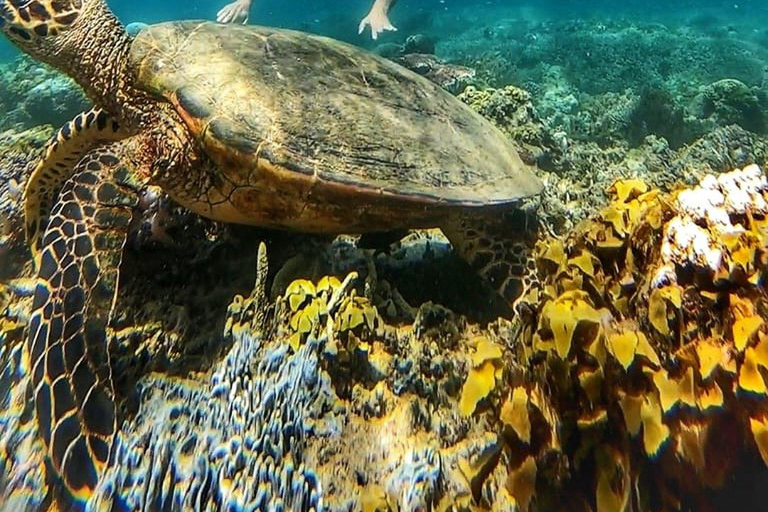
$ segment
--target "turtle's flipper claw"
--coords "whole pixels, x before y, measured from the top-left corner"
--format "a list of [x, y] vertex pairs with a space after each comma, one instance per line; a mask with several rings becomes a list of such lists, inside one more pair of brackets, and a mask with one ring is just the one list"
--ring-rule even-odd
[[32, 372], [33, 397], [41, 435], [46, 443], [51, 467], [60, 475], [65, 486], [75, 499], [85, 500], [92, 492], [107, 463], [116, 426], [116, 412], [107, 347], [106, 328], [113, 306], [122, 251], [134, 207], [139, 203], [135, 183], [129, 182], [132, 173], [122, 163], [121, 156], [126, 143], [117, 143], [91, 152], [77, 165], [72, 176], [64, 185], [52, 212], [42, 240], [38, 281], [35, 293], [28, 342]]

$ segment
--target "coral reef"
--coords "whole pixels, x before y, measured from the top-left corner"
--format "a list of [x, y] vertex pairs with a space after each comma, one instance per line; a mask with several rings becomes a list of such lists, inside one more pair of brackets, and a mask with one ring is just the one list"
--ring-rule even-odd
[[[154, 188], [147, 188], [124, 256], [118, 302], [109, 337], [122, 421], [109, 469], [87, 510], [511, 510], [609, 511], [614, 510], [725, 510], [751, 505], [768, 475], [768, 320], [765, 289], [768, 237], [768, 182], [758, 166], [767, 164], [765, 51], [703, 17], [694, 21], [698, 30], [616, 21], [486, 20], [435, 37], [418, 35], [376, 49], [453, 91], [520, 145], [525, 161], [538, 167], [545, 184], [539, 211], [549, 233], [535, 249], [542, 286], [524, 298], [523, 315], [509, 320], [510, 312], [452, 252], [447, 240], [435, 231], [338, 238], [331, 243], [207, 221], [179, 207]], [[14, 128], [0, 134], [0, 336], [0, 444], [0, 510], [37, 510], [70, 504], [45, 474], [45, 458], [25, 390], [28, 368], [23, 346], [33, 285], [18, 203], [32, 160], [51, 133], [50, 127], [24, 128], [42, 123], [60, 124], [82, 107], [78, 90], [49, 71], [22, 59], [0, 68], [0, 129]], [[267, 240], [271, 272], [256, 244]], [[450, 16], [429, 17], [436, 29]]]
[[764, 134], [766, 130], [764, 115], [768, 103], [764, 64], [768, 54], [741, 32], [716, 37], [706, 31], [691, 30], [690, 26], [670, 26], [611, 19], [598, 23], [586, 20], [545, 21], [518, 19], [493, 20], [474, 15], [475, 22], [451, 37], [438, 40], [435, 51], [442, 57], [477, 69], [476, 85], [501, 88], [513, 84], [530, 92], [531, 100], [541, 119], [551, 130], [564, 132], [568, 138], [597, 143], [604, 148], [623, 142], [635, 146], [640, 145], [646, 136], [664, 137], [673, 149], [677, 149], [716, 129], [736, 124], [749, 131]]
[[[765, 228], [768, 181], [757, 165], [717, 176], [706, 176], [699, 186], [665, 196], [638, 180], [617, 181], [612, 188], [610, 204], [595, 218], [583, 223], [564, 240], [541, 241], [538, 250], [538, 265], [546, 277], [544, 287], [528, 299], [540, 313], [529, 342], [516, 347], [517, 357], [530, 362], [495, 410], [506, 429], [510, 450], [525, 450], [515, 471], [535, 475], [537, 510], [621, 510], [630, 503], [642, 510], [678, 510], [683, 502], [695, 510], [712, 510], [714, 491], [730, 483], [729, 474], [762, 459], [768, 465], [764, 427], [768, 394], [760, 368], [768, 363], [764, 359], [765, 252], [768, 245]], [[507, 479], [507, 491], [527, 503], [531, 500], [530, 482], [519, 487], [516, 478]], [[536, 442], [529, 433], [537, 425], [547, 433]], [[541, 406], [541, 390], [546, 390], [547, 404]]]
[[0, 97], [0, 132], [10, 128], [25, 129], [44, 124], [49, 124], [57, 127], [68, 121], [78, 113], [88, 108], [89, 103], [80, 89], [72, 80], [51, 69], [24, 57], [19, 57], [15, 61], [0, 64], [0, 89], [3, 93]]
[[[143, 380], [136, 391], [139, 403], [132, 421], [124, 425], [115, 442], [112, 464], [101, 480], [87, 509], [154, 510], [161, 508], [205, 510], [229, 509], [246, 505], [257, 508], [308, 510], [321, 510], [321, 485], [315, 474], [302, 463], [303, 437], [311, 430], [310, 409], [320, 404], [330, 386], [318, 372], [318, 341], [310, 340], [295, 354], [289, 355], [284, 344], [267, 345], [259, 333], [264, 324], [266, 267], [262, 266], [257, 285], [250, 297], [237, 296], [230, 308], [225, 336], [231, 344], [230, 352], [205, 377], [197, 380], [150, 376]], [[2, 445], [6, 447], [3, 476], [17, 475], [23, 479], [0, 482], [5, 510], [36, 510], [48, 497], [49, 489], [33, 477], [41, 475], [44, 462], [42, 448], [23, 418], [30, 417], [23, 394], [27, 372], [19, 360], [16, 344], [14, 364], [7, 360], [3, 368], [17, 368], [6, 378], [18, 395], [11, 395], [12, 406], [3, 414]], [[260, 263], [265, 266], [265, 251], [262, 245]], [[16, 451], [19, 443], [28, 449], [24, 452]]]
[[[749, 132], [737, 125], [708, 130], [703, 125], [695, 129], [703, 134], [692, 142], [673, 148], [665, 137], [648, 134], [649, 121], [655, 119], [661, 125], [665, 118], [669, 123], [665, 129], [682, 134], [673, 120], [681, 117], [672, 115], [649, 116], [649, 111], [668, 108], [657, 102], [658, 94], [650, 91], [643, 101], [626, 95], [611, 95], [615, 109], [598, 119], [587, 116], [580, 120], [579, 136], [573, 137], [565, 131], [552, 126], [540, 113], [531, 95], [525, 90], [512, 86], [485, 89], [469, 86], [458, 97], [488, 119], [517, 142], [524, 160], [538, 167], [546, 184], [541, 199], [543, 220], [555, 233], [565, 233], [604, 204], [607, 198], [604, 192], [615, 179], [641, 177], [653, 186], [668, 190], [678, 183], [693, 184], [706, 173], [719, 172], [753, 163], [764, 164], [768, 161], [768, 137]], [[634, 148], [629, 141], [642, 135], [642, 141]]]
[[[468, 86], [458, 97], [479, 113], [492, 121], [505, 133], [514, 140], [532, 152], [537, 148], [544, 148], [548, 144], [557, 144], [556, 137], [548, 132], [533, 105], [530, 94], [524, 90], [510, 85], [500, 89], [479, 89], [473, 86]], [[566, 144], [561, 140], [559, 149], [566, 150]]]
[[487, 18], [465, 26], [462, 32], [451, 37], [438, 40], [436, 47], [439, 55], [477, 68], [493, 85], [515, 83], [546, 83], [546, 75], [553, 66], [559, 67], [562, 79], [577, 90], [591, 95], [622, 91], [627, 88], [641, 89], [649, 84], [673, 83], [682, 88], [710, 83], [727, 76], [753, 86], [763, 82], [764, 49], [752, 45], [741, 33], [722, 38], [691, 29], [687, 26], [666, 25], [616, 18], [597, 21], [586, 19], [511, 20], [507, 19], [491, 20]]
[[716, 125], [721, 126], [731, 124], [737, 124], [752, 132], [763, 132], [766, 128], [765, 112], [768, 101], [767, 93], [756, 87], [751, 88], [739, 80], [733, 79], [722, 79], [705, 86], [697, 99], [700, 117], [712, 120]]
[[[87, 509], [153, 510], [159, 507], [207, 509], [258, 506], [312, 510], [467, 510], [480, 507], [496, 510], [618, 510], [630, 502], [643, 509], [679, 510], [682, 502], [709, 511], [734, 471], [750, 482], [768, 456], [765, 428], [768, 400], [764, 292], [768, 181], [757, 165], [702, 179], [700, 185], [665, 194], [638, 180], [616, 181], [609, 191], [610, 204], [563, 238], [542, 238], [535, 251], [543, 285], [524, 299], [534, 314], [529, 320], [478, 322], [436, 304], [424, 301], [415, 309], [384, 278], [419, 264], [440, 240], [428, 234], [408, 237], [397, 251], [370, 259], [346, 239], [330, 246], [336, 271], [356, 270], [336, 277], [292, 278], [296, 266], [282, 267], [288, 286], [272, 299], [264, 245], [249, 259], [256, 285], [251, 292], [235, 293], [226, 312], [196, 321], [221, 328], [204, 350], [219, 346], [224, 353], [213, 362], [187, 363], [186, 369], [156, 373], [146, 360], [138, 367], [134, 390], [124, 394], [123, 418], [112, 463]], [[0, 418], [0, 483], [7, 510], [34, 510], [58, 492], [44, 478], [44, 456], [24, 394], [27, 365], [21, 348], [30, 289], [17, 279], [2, 284], [0, 384], [9, 389]], [[243, 259], [231, 266], [231, 252], [213, 253], [204, 266], [221, 265], [230, 279], [242, 272]], [[216, 284], [196, 281], [202, 270], [191, 268], [185, 278], [216, 297], [231, 289], [221, 277]], [[131, 283], [147, 276], [128, 276], [123, 293], [142, 295], [149, 290]], [[113, 359], [118, 366], [132, 354], [117, 350]], [[209, 303], [186, 288], [193, 302]], [[147, 337], [151, 333], [135, 329], [132, 337]], [[357, 270], [373, 274], [358, 279]]]
[[44, 145], [52, 135], [52, 129], [48, 126], [40, 126], [18, 133], [12, 130], [0, 133], [0, 262], [0, 279], [9, 279], [20, 274], [27, 259], [27, 248], [25, 244], [21, 206], [21, 198], [26, 181], [34, 166], [34, 158], [40, 154]]

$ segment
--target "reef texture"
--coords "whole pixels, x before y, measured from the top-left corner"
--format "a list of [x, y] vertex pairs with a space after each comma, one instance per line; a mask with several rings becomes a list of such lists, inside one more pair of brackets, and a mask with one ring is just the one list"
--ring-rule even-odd
[[[510, 85], [497, 89], [468, 86], [458, 97], [496, 125], [519, 145], [523, 157], [529, 164], [537, 166], [545, 185], [541, 198], [541, 216], [554, 233], [564, 234], [608, 201], [605, 192], [616, 178], [630, 178], [642, 176], [651, 186], [667, 190], [681, 183], [693, 185], [707, 173], [717, 173], [754, 163], [760, 164], [768, 160], [768, 138], [754, 133], [734, 124], [708, 131], [688, 144], [673, 149], [663, 135], [650, 134], [642, 136], [642, 141], [636, 147], [628, 143], [630, 136], [625, 133], [615, 136], [615, 140], [607, 147], [599, 143], [599, 137], [584, 139], [572, 136], [567, 131], [556, 129], [544, 119], [531, 94], [515, 86]], [[635, 117], [639, 120], [649, 118], [644, 111], [633, 110], [626, 115]], [[588, 124], [594, 128], [602, 124], [592, 119]]]
[[[768, 337], [765, 278], [768, 243], [768, 180], [756, 165], [706, 178], [697, 186], [665, 194], [638, 180], [617, 181], [610, 189], [608, 206], [564, 237], [541, 239], [535, 251], [543, 286], [524, 298], [528, 313], [512, 323], [501, 318], [482, 323], [428, 301], [413, 309], [386, 276], [425, 264], [447, 267], [441, 239], [431, 231], [409, 236], [395, 251], [372, 258], [346, 239], [330, 246], [335, 269], [358, 270], [335, 277], [296, 278], [290, 261], [271, 279], [289, 284], [271, 300], [265, 245], [252, 261], [256, 284], [251, 293], [233, 295], [215, 344], [225, 350], [215, 362], [193, 370], [157, 373], [145, 364], [132, 391], [124, 395], [121, 425], [110, 467], [86, 510], [575, 510], [714, 510], [737, 474], [743, 489], [768, 461]], [[73, 504], [46, 476], [44, 454], [26, 394], [28, 364], [22, 347], [31, 280], [18, 277], [0, 287], [0, 384], [4, 390], [0, 427], [0, 500], [6, 510], [40, 510]], [[466, 269], [452, 277], [471, 281]], [[116, 351], [116, 364], [131, 355]], [[133, 338], [149, 335], [136, 326]]]
[[57, 127], [65, 123], [81, 111], [88, 108], [89, 104], [85, 96], [72, 80], [51, 69], [25, 57], [19, 57], [13, 62], [0, 64], [0, 132], [12, 128], [25, 129], [44, 124], [50, 124]]
[[524, 343], [514, 348], [519, 360], [528, 362], [496, 408], [517, 465], [507, 482], [507, 489], [524, 505], [536, 503], [536, 510], [605, 510], [716, 510], [712, 491], [731, 484], [738, 473], [742, 504], [756, 503], [748, 491], [756, 483], [744, 474], [761, 474], [750, 469], [759, 458], [768, 463], [766, 424], [765, 348], [768, 344], [765, 307], [766, 249], [768, 242], [765, 199], [768, 195], [768, 182], [757, 165], [718, 176], [706, 176], [699, 186], [665, 195], [638, 180], [617, 181], [611, 189], [611, 202], [597, 217], [585, 222], [564, 240], [542, 241], [537, 248], [540, 270], [547, 278], [543, 290], [528, 298], [538, 313], [530, 344]]
[[[82, 96], [68, 82], [24, 59], [0, 69], [1, 112], [0, 139], [0, 422], [0, 510], [202, 510], [525, 511], [726, 510], [754, 505], [768, 478], [768, 308], [766, 302], [768, 187], [759, 166], [767, 162], [765, 52], [751, 45], [754, 34], [723, 34], [701, 19], [696, 30], [619, 22], [494, 20], [477, 21], [471, 13], [432, 20], [441, 37], [412, 36], [400, 44], [381, 45], [379, 51], [442, 83], [517, 142], [526, 161], [537, 166], [546, 186], [538, 210], [549, 233], [535, 249], [542, 286], [523, 299], [523, 314], [516, 319], [458, 258], [436, 230], [361, 239], [342, 237], [332, 242], [213, 223], [178, 207], [156, 188], [146, 189], [121, 268], [120, 293], [109, 336], [122, 421], [109, 469], [89, 503], [72, 501], [49, 476], [26, 388], [28, 365], [23, 346], [34, 281], [23, 235], [19, 200], [33, 160], [52, 129], [31, 124], [60, 124], [81, 107]], [[261, 240], [266, 240], [271, 271], [267, 267]], [[461, 29], [439, 25], [455, 19]]]

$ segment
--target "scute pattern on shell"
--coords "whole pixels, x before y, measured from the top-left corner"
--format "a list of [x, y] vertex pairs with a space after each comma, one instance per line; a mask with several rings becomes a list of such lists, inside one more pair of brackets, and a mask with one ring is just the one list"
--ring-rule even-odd
[[175, 22], [154, 25], [142, 31], [132, 45], [129, 65], [136, 69], [140, 84], [153, 94], [171, 101], [225, 176], [235, 186], [253, 185], [261, 176], [242, 169], [255, 168], [258, 158], [297, 175], [306, 175], [321, 184], [330, 182], [400, 195], [420, 196], [458, 204], [483, 204], [506, 203], [539, 193], [542, 184], [522, 162], [511, 142], [493, 125], [432, 82], [392, 62], [348, 44], [299, 32], [263, 27], [231, 27], [199, 22]]

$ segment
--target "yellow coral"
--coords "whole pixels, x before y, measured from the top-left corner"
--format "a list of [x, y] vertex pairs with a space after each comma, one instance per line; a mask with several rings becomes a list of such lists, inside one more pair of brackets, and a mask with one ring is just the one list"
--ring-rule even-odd
[[622, 411], [626, 426], [629, 433], [633, 436], [635, 436], [639, 434], [642, 423], [642, 406], [645, 399], [643, 395], [632, 395], [620, 390], [619, 395], [619, 404]]
[[550, 446], [554, 449], [560, 449], [560, 440], [559, 436], [560, 428], [560, 421], [558, 413], [545, 395], [545, 392], [540, 385], [534, 385], [529, 391], [529, 401], [530, 405], [536, 408], [545, 422], [550, 432], [551, 438], [549, 442]]
[[[622, 237], [627, 234], [628, 228], [624, 216], [625, 208], [617, 205], [609, 205], [601, 214], [602, 219], [607, 222], [612, 226], [615, 233]], [[615, 243], [619, 243], [623, 246], [623, 241], [619, 242], [617, 239]]]
[[[667, 471], [695, 467], [691, 480], [703, 488], [720, 481], [716, 473], [720, 455], [711, 453], [711, 435], [722, 436], [723, 423], [717, 418], [750, 417], [753, 434], [768, 464], [768, 424], [761, 402], [740, 396], [744, 393], [768, 395], [768, 329], [763, 325], [768, 301], [761, 280], [768, 265], [768, 221], [746, 217], [749, 231], [707, 238], [724, 253], [724, 277], [730, 280], [727, 287], [718, 286], [718, 276], [688, 274], [665, 259], [663, 228], [680, 213], [680, 203], [635, 179], [616, 182], [611, 190], [614, 198], [605, 209], [562, 241], [541, 243], [535, 254], [544, 289], [537, 326], [522, 353], [529, 357], [534, 371], [523, 370], [526, 385], [515, 390], [500, 411], [509, 432], [512, 421], [520, 421], [523, 403], [532, 411], [532, 394], [525, 403], [523, 392], [532, 380], [557, 397], [551, 404], [553, 432], [566, 416], [581, 430], [578, 442], [561, 448], [576, 472], [597, 470], [594, 475], [585, 475], [598, 485], [592, 506], [598, 510], [622, 510], [627, 502], [625, 489], [638, 482], [638, 468], [647, 467], [642, 458], [657, 458], [667, 444], [678, 452], [660, 462]], [[642, 447], [642, 456], [620, 436], [625, 432]], [[538, 437], [537, 416], [525, 417]], [[592, 465], [579, 463], [590, 455], [602, 458]], [[616, 404], [625, 425], [614, 425]], [[657, 287], [667, 273], [675, 274], [668, 285]], [[674, 499], [679, 499], [674, 489], [663, 489]], [[573, 399], [559, 401], [560, 393]], [[542, 452], [533, 459], [540, 465]], [[746, 427], [745, 421], [734, 428]]]
[[578, 268], [586, 275], [593, 278], [595, 277], [595, 264], [597, 263], [597, 259], [593, 255], [586, 251], [582, 251], [579, 256], [568, 259], [568, 264], [575, 266]]
[[762, 341], [755, 347], [748, 347], [744, 352], [744, 360], [739, 370], [739, 377], [738, 382], [740, 388], [746, 391], [762, 395], [767, 394], [768, 389], [764, 380], [760, 372], [760, 368], [768, 369], [768, 342]]
[[290, 337], [289, 342], [293, 349], [297, 350], [301, 342], [310, 334], [316, 330], [320, 323], [321, 315], [325, 315], [325, 302], [318, 298], [314, 298], [304, 307], [296, 311], [290, 320], [289, 325], [294, 332]]
[[501, 366], [499, 360], [502, 354], [500, 348], [485, 339], [480, 339], [472, 358], [472, 365], [462, 389], [459, 404], [459, 412], [465, 416], [469, 416], [475, 411], [477, 404], [491, 393], [495, 387], [497, 379], [501, 377]]
[[594, 338], [591, 343], [586, 344], [585, 348], [585, 352], [594, 358], [594, 359], [601, 368], [605, 365], [608, 356], [608, 352], [606, 348], [605, 335], [600, 334]]
[[746, 317], [737, 319], [732, 326], [732, 333], [735, 347], [739, 352], [743, 351], [749, 341], [754, 334], [764, 323], [763, 319], [758, 314]]
[[658, 366], [661, 364], [657, 354], [651, 346], [645, 334], [640, 331], [626, 331], [611, 334], [607, 339], [607, 350], [627, 371], [638, 356], [642, 357], [653, 365]]
[[369, 315], [366, 315], [366, 310], [372, 307], [366, 302], [362, 303], [353, 299], [346, 298], [343, 302], [336, 317], [336, 326], [339, 331], [344, 331], [353, 330], [367, 322]]
[[577, 427], [583, 431], [601, 427], [607, 423], [608, 419], [607, 411], [602, 408], [593, 410], [589, 410], [581, 414], [577, 420]]
[[741, 233], [725, 233], [721, 235], [721, 238], [727, 248], [732, 265], [739, 266], [748, 274], [754, 273], [754, 261], [756, 252], [760, 247], [760, 243], [756, 236], [749, 232], [743, 232]]
[[750, 427], [760, 454], [765, 464], [768, 465], [768, 418], [763, 417], [761, 418], [750, 418]]
[[626, 370], [629, 368], [635, 357], [635, 351], [638, 341], [638, 335], [634, 332], [623, 332], [623, 333], [611, 335], [608, 339], [607, 346], [609, 351]]
[[[623, 240], [644, 221], [654, 229], [659, 229], [663, 222], [663, 211], [661, 207], [659, 190], [648, 191], [648, 186], [640, 180], [618, 180], [609, 190], [616, 198], [600, 213], [599, 218], [612, 227], [615, 234]], [[619, 241], [608, 235], [596, 240], [600, 249], [617, 248], [622, 245]]]
[[541, 241], [540, 247], [536, 249], [540, 253], [538, 257], [541, 261], [549, 262], [554, 268], [554, 270], [558, 269], [567, 262], [567, 257], [565, 253], [563, 242], [558, 239], [553, 239], [549, 240]]
[[638, 179], [624, 179], [615, 181], [609, 189], [609, 193], [614, 193], [618, 202], [625, 203], [630, 199], [635, 198], [648, 191], [648, 187], [646, 183]]
[[650, 362], [653, 366], [657, 367], [661, 365], [660, 359], [644, 334], [638, 332], [638, 343], [636, 349], [636, 357], [641, 357]]
[[473, 340], [475, 344], [475, 351], [472, 356], [472, 367], [479, 367], [483, 363], [490, 360], [490, 361], [501, 359], [502, 355], [501, 347], [494, 343], [488, 340], [488, 338], [484, 336], [479, 336]]
[[362, 490], [360, 498], [360, 505], [363, 512], [388, 512], [393, 510], [389, 503], [389, 499], [386, 490], [378, 484], [372, 484], [367, 486]]
[[518, 467], [511, 470], [507, 479], [506, 488], [513, 497], [520, 511], [527, 512], [536, 490], [537, 465], [535, 459], [529, 454]]
[[667, 336], [671, 333], [669, 326], [669, 319], [673, 318], [682, 305], [682, 288], [676, 285], [671, 285], [666, 287], [654, 289], [651, 293], [649, 298], [648, 313], [649, 320], [656, 330], [662, 335]]
[[558, 280], [559, 292], [563, 293], [571, 291], [581, 291], [584, 287], [584, 277], [582, 273], [572, 268], [569, 268], [561, 273]]
[[299, 279], [290, 283], [286, 290], [285, 295], [291, 311], [295, 312], [304, 305], [306, 301], [307, 301], [316, 295], [316, 289], [313, 283], [304, 279]]
[[606, 237], [606, 238], [596, 241], [596, 248], [603, 253], [613, 253], [621, 249], [624, 245], [624, 241], [620, 239], [610, 236]]
[[643, 207], [642, 213], [643, 219], [652, 228], [657, 230], [662, 228], [664, 217], [664, 209], [662, 208], [661, 195], [660, 190], [654, 189], [640, 195], [637, 200]]
[[500, 418], [504, 424], [512, 428], [519, 439], [525, 443], [530, 443], [531, 424], [528, 409], [528, 396], [527, 391], [523, 386], [519, 386], [514, 389], [511, 397], [503, 405], [500, 414]]
[[658, 399], [655, 393], [649, 393], [641, 403], [640, 410], [640, 415], [643, 432], [643, 445], [646, 454], [652, 457], [658, 456], [662, 447], [670, 438], [670, 432], [669, 427], [662, 422], [662, 410]]
[[706, 339], [697, 343], [695, 348], [698, 360], [699, 372], [702, 378], [706, 380], [711, 376], [713, 372], [720, 364], [723, 358], [723, 353], [722, 346], [713, 339]]
[[[317, 285], [307, 280], [301, 279], [291, 282], [282, 298], [293, 313], [288, 324], [290, 331], [289, 344], [296, 351], [309, 335], [318, 333], [321, 329], [329, 325], [329, 300], [343, 285], [336, 277], [327, 276], [320, 279]], [[367, 349], [367, 344], [361, 343], [357, 336], [367, 335], [377, 331], [381, 323], [377, 310], [366, 298], [357, 296], [353, 289], [339, 301], [334, 299], [337, 306], [333, 308], [333, 315], [330, 319], [334, 332], [346, 335], [346, 351]]]
[[681, 377], [677, 378], [670, 377], [667, 371], [663, 369], [651, 372], [652, 379], [659, 393], [659, 402], [664, 413], [669, 412], [678, 402], [691, 407], [695, 407], [697, 401], [694, 386], [694, 375], [692, 367], [688, 367]]
[[719, 408], [723, 406], [724, 402], [724, 397], [722, 389], [719, 384], [715, 382], [710, 385], [702, 387], [698, 390], [697, 405], [700, 410], [704, 412], [711, 408]]
[[318, 282], [316, 287], [316, 291], [317, 295], [325, 295], [329, 297], [338, 289], [341, 287], [341, 281], [337, 277], [333, 276], [323, 276]]
[[608, 445], [600, 445], [596, 451], [596, 457], [598, 476], [596, 491], [596, 498], [597, 512], [622, 512], [626, 510], [629, 501], [631, 486], [629, 461], [626, 453]]
[[572, 347], [574, 330], [582, 323], [600, 325], [601, 313], [590, 304], [588, 294], [580, 290], [574, 290], [563, 293], [555, 300], [547, 303], [542, 312], [542, 322], [546, 323], [553, 334], [556, 354], [561, 358], [566, 358]]
[[578, 373], [579, 382], [591, 403], [597, 403], [601, 393], [604, 377], [602, 369], [599, 367], [595, 369], [582, 368]]
[[705, 469], [706, 461], [704, 450], [706, 440], [707, 428], [703, 425], [682, 423], [678, 426], [677, 441], [677, 452], [681, 458], [690, 462], [697, 471], [702, 471]]

